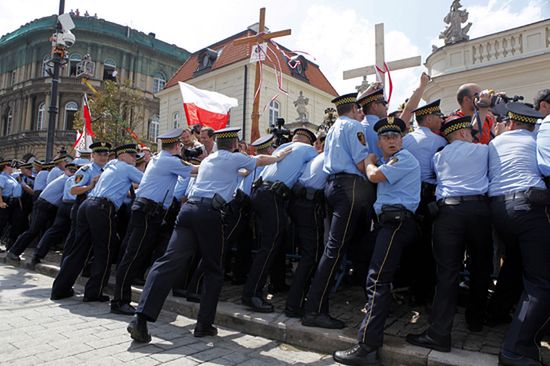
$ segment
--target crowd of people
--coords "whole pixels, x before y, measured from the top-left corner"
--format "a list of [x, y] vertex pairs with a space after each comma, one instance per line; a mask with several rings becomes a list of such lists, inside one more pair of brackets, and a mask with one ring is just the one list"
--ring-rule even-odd
[[[242, 304], [253, 311], [267, 313], [275, 311], [265, 294], [284, 289], [290, 256], [299, 259], [294, 263], [284, 311], [287, 317], [300, 318], [303, 326], [341, 330], [347, 324], [329, 314], [329, 298], [350, 261], [366, 291], [365, 317], [358, 331], [356, 346], [333, 354], [335, 361], [351, 365], [378, 365], [384, 327], [395, 287], [408, 286], [412, 303], [431, 305], [429, 328], [405, 338], [411, 344], [444, 352], [451, 352], [451, 333], [463, 272], [469, 275], [465, 317], [469, 331], [478, 332], [485, 326], [510, 323], [499, 357], [500, 365], [541, 365], [539, 346], [550, 325], [550, 88], [539, 91], [532, 104], [509, 101], [497, 114], [495, 99], [507, 100], [507, 96], [482, 89], [476, 84], [463, 84], [457, 91], [458, 110], [443, 115], [439, 100], [417, 107], [430, 77], [423, 73], [418, 87], [400, 110], [389, 113], [383, 89], [376, 85], [362, 93], [344, 94], [332, 100], [339, 116], [326, 133], [296, 127], [286, 143], [269, 134], [251, 143], [254, 155], [244, 141], [238, 141], [239, 129], [231, 127], [216, 131], [206, 127], [175, 129], [161, 135], [158, 153], [129, 144], [113, 147], [107, 142], [95, 142], [75, 160], [62, 150], [52, 162], [28, 161], [17, 165], [11, 160], [0, 161], [0, 232], [6, 229], [7, 259], [17, 261], [31, 243], [38, 241], [29, 262], [36, 266], [53, 246], [64, 241], [60, 270], [52, 286], [51, 299], [57, 301], [74, 296], [73, 285], [83, 270], [88, 277], [82, 301], [110, 302], [111, 312], [134, 316], [127, 328], [131, 338], [140, 343], [152, 340], [146, 323], [156, 321], [169, 292], [200, 304], [194, 336], [216, 336], [215, 313], [224, 278], [229, 275], [233, 284], [243, 285]], [[116, 265], [114, 298], [103, 294], [112, 266]], [[136, 308], [131, 303], [131, 284], [143, 284], [143, 292]]]

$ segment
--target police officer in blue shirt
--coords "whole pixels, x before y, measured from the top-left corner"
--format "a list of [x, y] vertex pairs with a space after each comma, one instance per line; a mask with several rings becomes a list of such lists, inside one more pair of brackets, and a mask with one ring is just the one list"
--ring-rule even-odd
[[38, 243], [31, 260], [31, 265], [37, 265], [46, 256], [51, 246], [65, 240], [70, 230], [71, 224], [71, 210], [76, 198], [70, 194], [70, 190], [74, 184], [75, 175], [74, 175], [79, 167], [73, 162], [71, 162], [65, 166], [66, 170], [65, 174], [69, 176], [65, 181], [63, 191], [62, 201], [58, 207], [54, 222], [46, 231]]
[[328, 311], [328, 297], [336, 273], [343, 257], [356, 230], [362, 225], [360, 221], [365, 218], [370, 223], [369, 190], [365, 180], [365, 162], [369, 152], [365, 136], [365, 130], [359, 121], [364, 117], [356, 99], [356, 92], [337, 97], [332, 101], [336, 106], [339, 117], [328, 132], [325, 142], [323, 171], [329, 175], [325, 189], [325, 196], [328, 209], [330, 224], [329, 238], [308, 292], [301, 325], [338, 329], [346, 327], [343, 321], [330, 317]]
[[130, 305], [131, 299], [131, 282], [137, 274], [140, 263], [150, 257], [157, 244], [157, 238], [163, 216], [172, 202], [175, 187], [178, 177], [189, 177], [192, 173], [197, 174], [198, 168], [186, 164], [179, 156], [181, 149], [180, 138], [184, 129], [177, 128], [157, 137], [162, 143], [162, 149], [159, 154], [152, 157], [148, 164], [142, 179], [133, 204], [131, 208], [131, 214], [126, 236], [123, 245], [125, 252], [117, 268], [115, 290], [115, 296], [111, 303], [111, 312], [126, 315], [134, 315], [135, 309]]
[[34, 240], [45, 232], [51, 225], [55, 219], [58, 207], [62, 204], [63, 191], [66, 181], [74, 172], [75, 166], [71, 164], [68, 170], [64, 164], [65, 173], [52, 181], [42, 192], [34, 205], [30, 226], [28, 230], [21, 234], [8, 253], [8, 257], [13, 260], [20, 260], [19, 257], [23, 252]]
[[71, 247], [74, 243], [76, 233], [77, 219], [78, 211], [81, 205], [87, 197], [88, 193], [94, 188], [104, 167], [108, 160], [108, 156], [111, 148], [111, 144], [107, 142], [101, 142], [97, 141], [89, 146], [92, 151], [92, 162], [81, 167], [78, 170], [75, 174], [73, 184], [69, 191], [71, 195], [75, 196], [75, 201], [72, 206], [70, 214], [71, 224], [69, 232], [65, 244], [63, 256], [65, 256], [65, 253], [71, 251]]
[[279, 163], [267, 166], [260, 175], [261, 180], [254, 189], [252, 195], [252, 208], [255, 213], [258, 230], [261, 234], [258, 251], [255, 256], [245, 285], [243, 289], [242, 300], [243, 304], [259, 312], [273, 312], [273, 306], [264, 299], [263, 292], [267, 277], [274, 262], [274, 259], [281, 247], [288, 222], [288, 204], [292, 194], [291, 189], [299, 178], [307, 162], [313, 159], [317, 154], [313, 145], [316, 139], [315, 135], [310, 131], [304, 128], [298, 128], [293, 131], [292, 142], [283, 144], [276, 149], [274, 155], [286, 149], [292, 149], [292, 159], [285, 159]]
[[34, 190], [33, 196], [33, 200], [36, 201], [36, 200], [44, 188], [46, 187], [47, 183], [47, 179], [49, 172], [53, 167], [53, 163], [51, 162], [45, 162], [41, 164], [41, 170], [36, 174], [34, 184], [33, 190]]
[[224, 246], [221, 212], [225, 202], [230, 201], [238, 183], [238, 171], [243, 168], [251, 172], [258, 165], [270, 164], [283, 159], [290, 152], [284, 149], [279, 156], [270, 156], [260, 155], [254, 158], [235, 151], [238, 146], [238, 128], [227, 128], [216, 132], [218, 150], [212, 153], [201, 162], [199, 173], [188, 201], [182, 205], [174, 230], [166, 251], [153, 265], [148, 275], [135, 317], [127, 328], [132, 338], [138, 342], [148, 342], [152, 339], [147, 330], [147, 321], [156, 321], [164, 302], [176, 279], [183, 272], [184, 268], [195, 251], [200, 250], [205, 269], [204, 287], [194, 333], [196, 337], [212, 336], [217, 334], [217, 329], [213, 326], [219, 294], [223, 284], [223, 267], [222, 262]]
[[324, 153], [323, 153], [325, 137], [320, 140], [317, 156], [306, 164], [301, 175], [293, 188], [294, 196], [291, 201], [289, 211], [295, 230], [296, 238], [300, 247], [300, 259], [293, 276], [292, 283], [290, 287], [285, 308], [285, 314], [289, 317], [303, 317], [303, 308], [308, 287], [324, 248], [324, 227], [325, 207], [324, 190], [328, 174], [324, 170]]
[[469, 298], [466, 311], [466, 321], [471, 331], [478, 331], [482, 328], [490, 274], [492, 255], [492, 230], [490, 224], [490, 209], [486, 194], [488, 187], [488, 159], [489, 149], [487, 145], [473, 143], [471, 116], [448, 119], [442, 129], [442, 134], [451, 142], [433, 157], [437, 181], [436, 195], [439, 213], [434, 222], [433, 235], [433, 251], [437, 267], [437, 285], [430, 318], [430, 326], [425, 332], [415, 335], [411, 334], [407, 336], [407, 341], [412, 344], [444, 352], [450, 352], [452, 324], [456, 308], [460, 278], [459, 274], [462, 269], [465, 249], [467, 250], [470, 260], [469, 270], [470, 274]]
[[10, 175], [13, 173], [13, 166], [15, 163], [11, 160], [2, 160], [0, 164], [0, 232], [3, 232], [4, 228], [7, 223], [10, 223], [9, 241], [6, 244], [6, 248], [9, 250], [19, 234], [18, 225], [23, 218], [21, 202], [22, 188], [18, 181]]
[[378, 160], [375, 154], [369, 154], [366, 170], [368, 179], [377, 185], [377, 197], [374, 208], [379, 218], [380, 227], [369, 267], [366, 284], [367, 302], [365, 306], [365, 316], [358, 332], [358, 344], [347, 350], [334, 352], [333, 358], [338, 362], [351, 365], [379, 365], [378, 349], [382, 346], [384, 326], [392, 302], [391, 289], [394, 274], [399, 265], [402, 251], [404, 247], [413, 243], [417, 234], [417, 230], [414, 215], [420, 200], [420, 173], [418, 161], [409, 151], [402, 149], [402, 136], [407, 128], [405, 122], [395, 117], [388, 117], [377, 122], [374, 127], [379, 137], [378, 144], [384, 156], [377, 167]]
[[403, 148], [409, 151], [419, 161], [421, 173], [421, 200], [416, 214], [420, 224], [420, 234], [416, 244], [406, 249], [406, 253], [403, 257], [409, 259], [403, 263], [402, 270], [410, 281], [412, 296], [416, 304], [430, 303], [432, 301], [435, 282], [435, 265], [432, 253], [432, 228], [435, 200], [436, 183], [433, 162], [434, 154], [448, 144], [447, 140], [439, 134], [443, 120], [440, 108], [440, 100], [438, 99], [414, 110], [415, 118], [419, 127], [403, 138]]
[[60, 270], [53, 284], [51, 296], [52, 301], [72, 296], [74, 292], [72, 288], [87, 259], [92, 248], [95, 256], [91, 268], [91, 275], [85, 286], [84, 302], [98, 301], [103, 302], [109, 301], [109, 297], [103, 294], [103, 289], [108, 280], [113, 252], [117, 243], [115, 214], [130, 189], [132, 183], [139, 184], [144, 174], [134, 167], [137, 153], [136, 144], [125, 144], [114, 149], [117, 158], [106, 164], [104, 170], [92, 191], [78, 210], [76, 234], [74, 242], [66, 253], [61, 264]]
[[54, 166], [50, 171], [48, 174], [47, 181], [47, 185], [58, 177], [64, 174], [64, 167], [70, 158], [69, 155], [67, 155], [65, 151], [61, 151], [58, 155], [54, 157], [53, 162]]
[[363, 120], [361, 122], [365, 129], [365, 135], [369, 150], [369, 153], [375, 153], [379, 159], [383, 156], [377, 142], [379, 138], [374, 130], [375, 123], [382, 118], [387, 118], [388, 104], [385, 98], [383, 87], [372, 91], [367, 90], [361, 95], [357, 96], [357, 103], [361, 106], [364, 116]]
[[523, 278], [524, 290], [499, 355], [500, 365], [541, 365], [539, 348], [544, 326], [548, 325], [550, 314], [550, 248], [548, 241], [550, 234], [550, 225], [548, 193], [537, 162], [536, 143], [532, 131], [541, 115], [532, 108], [522, 103], [509, 103], [505, 131], [489, 143], [489, 184], [488, 193], [491, 198], [491, 209], [493, 224], [499, 236], [507, 248], [519, 248], [523, 269]]

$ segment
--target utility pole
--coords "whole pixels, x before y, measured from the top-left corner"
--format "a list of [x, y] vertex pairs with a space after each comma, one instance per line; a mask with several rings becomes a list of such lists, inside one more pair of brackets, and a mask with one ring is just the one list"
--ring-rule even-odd
[[[47, 162], [51, 160], [53, 156], [53, 151], [55, 134], [55, 130], [58, 112], [57, 102], [58, 100], [58, 88], [60, 69], [62, 63], [65, 55], [64, 47], [56, 46], [52, 55], [53, 70], [52, 81], [50, 104], [48, 111], [49, 113], [49, 117], [47, 135], [46, 158]], [[60, 0], [59, 7], [59, 15], [64, 14], [65, 0]], [[61, 24], [58, 19], [56, 27], [56, 34], [61, 33], [62, 29]]]

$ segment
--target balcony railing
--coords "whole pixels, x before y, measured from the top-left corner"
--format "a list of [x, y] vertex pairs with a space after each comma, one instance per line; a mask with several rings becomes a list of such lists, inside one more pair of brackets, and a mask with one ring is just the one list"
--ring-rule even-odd
[[[0, 137], [0, 146], [5, 147], [9, 145], [16, 144], [46, 144], [47, 138], [47, 130], [36, 130], [34, 131], [26, 131], [18, 133]], [[74, 142], [76, 138], [76, 132], [69, 130], [59, 130], [55, 132], [55, 143], [61, 143]]]

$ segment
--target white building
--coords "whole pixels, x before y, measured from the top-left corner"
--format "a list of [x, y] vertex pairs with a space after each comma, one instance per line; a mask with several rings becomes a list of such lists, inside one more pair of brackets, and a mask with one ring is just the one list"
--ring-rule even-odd
[[[182, 81], [202, 89], [218, 92], [238, 99], [239, 105], [230, 111], [230, 126], [241, 127], [247, 142], [250, 138], [251, 116], [254, 96], [255, 64], [249, 63], [251, 50], [249, 45], [233, 45], [234, 40], [255, 34], [255, 31], [250, 28], [242, 32], [220, 41], [192, 54], [171, 79], [167, 83], [165, 89], [156, 94], [160, 99], [160, 134], [177, 126], [187, 126], [181, 94], [177, 82]], [[309, 122], [318, 125], [322, 123], [325, 109], [332, 106], [330, 101], [338, 94], [317, 65], [299, 55], [300, 65], [293, 69], [288, 64], [288, 59], [272, 45], [268, 44], [272, 52], [267, 52], [271, 59], [264, 62], [260, 97], [260, 133], [263, 135], [271, 124], [279, 117], [285, 118], [286, 124], [295, 127], [299, 116], [294, 104], [301, 92], [308, 101], [306, 108]], [[277, 88], [276, 72], [279, 68], [278, 63], [282, 72], [282, 88], [288, 92], [287, 96]], [[279, 46], [288, 55], [295, 56], [292, 52], [280, 45]], [[279, 95], [274, 101], [270, 102], [275, 95]], [[275, 53], [279, 58], [279, 63], [275, 59]]]
[[550, 88], [550, 19], [538, 22], [439, 48], [428, 57], [425, 64], [432, 79], [424, 94], [424, 100], [431, 101], [440, 98], [442, 111], [447, 114], [458, 108], [456, 93], [459, 86], [465, 83], [472, 82], [478, 84], [483, 89], [492, 89], [496, 91], [504, 91], [509, 96], [520, 95], [525, 97], [524, 102], [531, 103], [537, 91], [546, 88]]

